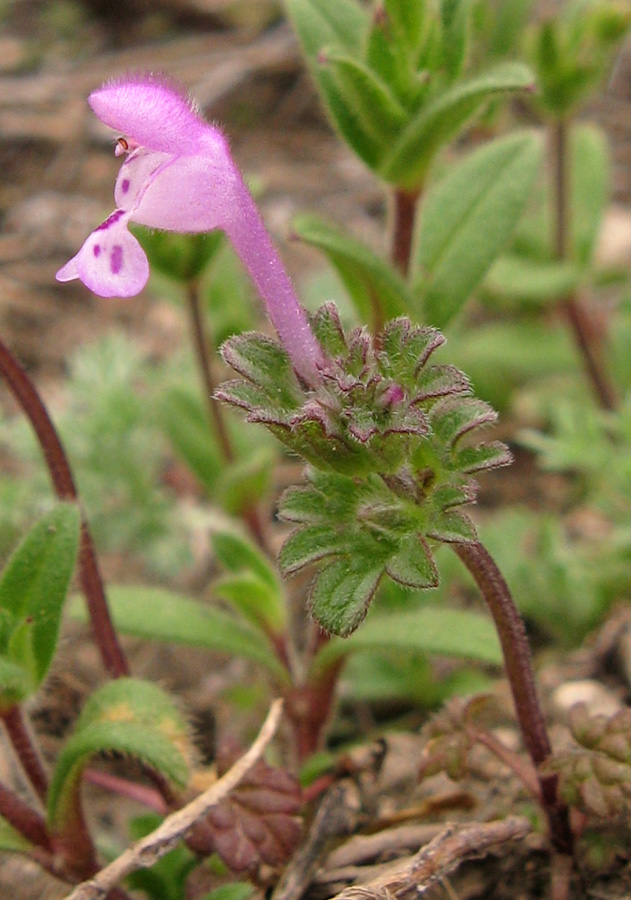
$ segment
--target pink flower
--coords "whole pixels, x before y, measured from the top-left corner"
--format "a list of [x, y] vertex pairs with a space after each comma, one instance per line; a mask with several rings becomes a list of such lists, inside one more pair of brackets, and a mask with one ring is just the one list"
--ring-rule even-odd
[[121, 134], [116, 147], [116, 155], [126, 154], [115, 185], [116, 210], [89, 236], [77, 254], [58, 271], [56, 278], [63, 282], [78, 278], [93, 292], [104, 297], [130, 297], [139, 293], [148, 281], [149, 267], [145, 252], [127, 227], [130, 221], [158, 229], [180, 232], [203, 232], [219, 229], [226, 233], [264, 299], [269, 316], [298, 373], [310, 383], [316, 379], [323, 353], [311, 330], [287, 274], [240, 173], [232, 159], [226, 139], [220, 129], [205, 121], [188, 97], [163, 76], [133, 75], [104, 85], [92, 93], [88, 100], [98, 118]]

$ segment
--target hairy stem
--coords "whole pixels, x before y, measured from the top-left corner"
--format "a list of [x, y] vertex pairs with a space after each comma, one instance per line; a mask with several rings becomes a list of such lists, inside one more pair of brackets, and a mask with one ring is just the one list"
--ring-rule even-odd
[[[28, 418], [35, 432], [47, 464], [55, 492], [60, 500], [79, 501], [78, 494], [65, 452], [48, 412], [30, 379], [4, 343], [0, 341], [0, 370], [15, 398]], [[79, 571], [81, 586], [86, 597], [93, 633], [105, 667], [112, 678], [129, 674], [129, 668], [111, 619], [93, 542], [87, 523], [84, 518], [82, 522], [79, 555]]]
[[[524, 624], [511, 595], [509, 588], [491, 556], [480, 543], [458, 543], [453, 545], [455, 551], [474, 578], [488, 605], [494, 620], [502, 648], [505, 666], [514, 701], [517, 716], [524, 744], [536, 768], [549, 758], [551, 749], [545, 722], [536, 691], [535, 678], [529, 644]], [[552, 844], [558, 852], [568, 854], [572, 852], [573, 838], [569, 822], [568, 809], [557, 795], [558, 776], [538, 774], [541, 793], [541, 802], [548, 819]]]
[[[561, 300], [560, 304], [567, 319], [577, 347], [581, 355], [586, 375], [600, 404], [604, 409], [611, 410], [617, 406], [616, 394], [605, 365], [601, 335], [586, 310], [577, 293], [573, 292]], [[568, 124], [564, 118], [553, 120], [550, 126], [550, 136], [551, 158], [554, 181], [552, 194], [553, 214], [554, 250], [557, 259], [563, 261], [569, 259], [571, 246], [570, 185], [570, 161]]]
[[401, 189], [395, 189], [392, 196], [392, 218], [391, 259], [394, 264], [404, 276], [408, 276], [410, 265], [417, 208], [420, 191], [408, 191]]
[[38, 751], [33, 742], [29, 727], [25, 721], [22, 710], [19, 705], [15, 705], [2, 715], [2, 720], [10, 741], [23, 769], [38, 797], [45, 803], [48, 789], [48, 777]]

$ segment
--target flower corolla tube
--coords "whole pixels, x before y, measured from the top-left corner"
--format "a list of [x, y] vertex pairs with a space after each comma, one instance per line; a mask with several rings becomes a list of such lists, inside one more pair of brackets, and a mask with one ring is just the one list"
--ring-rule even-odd
[[226, 139], [220, 129], [206, 121], [185, 93], [165, 77], [151, 74], [129, 76], [106, 84], [89, 95], [89, 103], [100, 120], [119, 133], [115, 154], [125, 155], [114, 190], [116, 209], [92, 232], [76, 255], [57, 272], [57, 279], [63, 282], [78, 278], [91, 290], [102, 297], [132, 297], [141, 291], [149, 278], [149, 264], [143, 248], [127, 228], [130, 222], [168, 231], [195, 233], [223, 229], [250, 274], [265, 303], [270, 318], [297, 371], [308, 383], [317, 378], [317, 369], [323, 354], [314, 336], [285, 269], [271, 241], [254, 202], [233, 159]]

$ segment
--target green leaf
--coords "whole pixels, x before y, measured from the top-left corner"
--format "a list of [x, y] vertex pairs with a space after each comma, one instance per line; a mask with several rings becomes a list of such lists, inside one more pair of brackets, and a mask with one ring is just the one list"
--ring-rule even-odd
[[233, 574], [215, 582], [213, 588], [215, 595], [231, 603], [258, 628], [264, 627], [274, 633], [281, 633], [286, 625], [286, 611], [283, 593], [274, 570], [267, 560], [254, 544], [240, 536], [229, 532], [218, 532], [212, 539], [215, 554], [224, 567]]
[[388, 23], [394, 35], [396, 50], [401, 54], [401, 47], [405, 45], [414, 57], [418, 54], [422, 42], [426, 12], [427, 0], [384, 0], [384, 6], [388, 19]]
[[439, 584], [438, 572], [432, 555], [425, 541], [418, 534], [412, 534], [402, 541], [398, 552], [390, 558], [385, 568], [386, 573], [395, 581], [405, 586], [415, 589], [425, 589], [435, 587]]
[[460, 74], [464, 65], [467, 51], [469, 15], [471, 4], [470, 0], [442, 0], [441, 7], [441, 14], [443, 30], [443, 53], [447, 72], [451, 81]]
[[40, 684], [47, 672], [56, 648], [61, 612], [76, 560], [79, 539], [80, 519], [78, 508], [72, 504], [59, 504], [36, 523], [10, 558], [0, 580], [0, 608], [11, 617], [10, 633], [5, 629], [6, 644], [2, 649], [11, 662], [29, 674], [32, 691]]
[[423, 299], [426, 321], [441, 328], [457, 314], [506, 244], [525, 207], [542, 155], [542, 143], [533, 133], [512, 135], [483, 146], [451, 170], [448, 174], [428, 196], [423, 208], [414, 257], [414, 268], [418, 290]]
[[[282, 682], [286, 681], [287, 674], [260, 630], [256, 630], [245, 623], [208, 605], [163, 589], [137, 586], [116, 586], [109, 589], [108, 598], [113, 618], [117, 628], [123, 633], [148, 639], [200, 647], [252, 660], [264, 666], [274, 677]], [[78, 618], [86, 618], [81, 605], [72, 603], [71, 613]]]
[[332, 561], [318, 573], [310, 593], [309, 602], [310, 612], [321, 627], [329, 633], [344, 637], [352, 633], [364, 619], [383, 572], [383, 564], [371, 569], [367, 567], [365, 559], [356, 564], [352, 558], [341, 558]]
[[606, 136], [601, 129], [590, 125], [579, 125], [572, 129], [570, 140], [571, 158], [570, 188], [571, 192], [571, 234], [575, 257], [579, 263], [586, 265], [592, 261], [600, 232], [604, 210], [609, 198], [609, 156]]
[[407, 119], [407, 112], [385, 82], [364, 63], [352, 57], [328, 51], [323, 64], [334, 67], [339, 87], [362, 127], [378, 144], [384, 145], [390, 142]]
[[213, 595], [218, 598], [231, 604], [248, 620], [256, 627], [277, 634], [282, 633], [285, 623], [285, 613], [282, 596], [279, 587], [273, 589], [250, 572], [239, 575], [229, 576], [218, 579], [213, 586]]
[[48, 819], [54, 833], [71, 840], [81, 815], [80, 784], [83, 771], [93, 756], [115, 752], [135, 757], [158, 772], [176, 786], [185, 787], [189, 778], [190, 758], [190, 744], [187, 725], [172, 698], [162, 689], [151, 683], [131, 678], [119, 678], [106, 684], [90, 697], [76, 724], [74, 733], [65, 744], [57, 761], [51, 782], [48, 801]]
[[379, 159], [382, 142], [381, 135], [377, 138], [364, 128], [334, 68], [324, 62], [323, 51], [328, 50], [355, 55], [369, 24], [367, 12], [354, 0], [286, 0], [287, 11], [307, 59], [312, 75], [318, 86], [331, 120], [342, 136], [369, 167], [374, 167]]
[[581, 279], [581, 272], [574, 262], [543, 261], [516, 254], [507, 254], [497, 259], [492, 266], [485, 281], [485, 288], [490, 294], [516, 300], [523, 304], [541, 305], [566, 296], [575, 290]]
[[411, 293], [405, 282], [386, 262], [363, 243], [331, 226], [314, 216], [300, 215], [294, 219], [292, 226], [293, 231], [299, 239], [321, 250], [336, 269], [356, 308], [360, 320], [369, 322], [372, 326], [410, 311], [413, 301]]
[[254, 891], [254, 886], [248, 882], [232, 882], [220, 886], [209, 893], [199, 900], [248, 900]]
[[208, 415], [200, 400], [183, 387], [171, 386], [161, 398], [158, 412], [159, 420], [175, 451], [188, 466], [210, 495], [214, 493], [219, 477], [222, 472], [222, 461], [213, 435], [209, 426]]
[[354, 52], [360, 43], [363, 32], [367, 26], [368, 18], [366, 12], [356, 0], [285, 0], [287, 11], [293, 26], [296, 31], [306, 56], [310, 59], [318, 55], [323, 47], [329, 45]]
[[33, 845], [10, 825], [4, 818], [0, 817], [0, 852], [14, 852], [26, 854], [33, 849]]
[[314, 669], [329, 665], [341, 656], [362, 652], [378, 653], [395, 651], [400, 653], [421, 651], [427, 653], [475, 660], [496, 665], [502, 665], [502, 653], [494, 626], [488, 617], [469, 611], [424, 607], [417, 610], [391, 611], [386, 615], [372, 615], [358, 631], [344, 641], [334, 638], [319, 652], [313, 663]]
[[485, 103], [498, 95], [531, 89], [534, 81], [531, 71], [521, 63], [500, 64], [486, 73], [456, 84], [420, 110], [408, 123], [379, 168], [379, 172], [386, 181], [402, 188], [416, 189], [423, 184], [428, 168], [439, 149], [461, 131], [469, 119], [482, 108]]
[[274, 568], [270, 564], [267, 559], [254, 543], [243, 537], [232, 532], [222, 531], [213, 534], [212, 543], [215, 554], [223, 566], [229, 571], [235, 574], [250, 571], [269, 586], [274, 589], [278, 588], [278, 582]]
[[133, 226], [132, 230], [147, 254], [151, 266], [170, 278], [185, 284], [199, 277], [216, 255], [224, 239], [223, 233], [218, 231], [195, 234], [182, 234], [151, 229], [140, 226]]

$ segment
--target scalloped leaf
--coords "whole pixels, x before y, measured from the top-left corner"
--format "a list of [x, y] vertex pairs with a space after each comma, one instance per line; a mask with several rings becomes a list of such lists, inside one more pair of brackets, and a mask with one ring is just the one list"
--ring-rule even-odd
[[[0, 578], [0, 608], [4, 611], [2, 652], [5, 657], [4, 674], [15, 687], [18, 669], [28, 676], [21, 687], [28, 693], [34, 691], [42, 681], [48, 670], [56, 648], [62, 609], [77, 557], [81, 517], [75, 504], [63, 503], [57, 505], [34, 525], [10, 558]], [[10, 673], [11, 666], [17, 667]]]
[[309, 609], [313, 617], [323, 629], [329, 633], [345, 637], [352, 633], [364, 619], [384, 571], [383, 564], [372, 568], [367, 566], [364, 560], [358, 561], [349, 557], [335, 558], [318, 572], [309, 594]]
[[[164, 589], [139, 586], [113, 586], [108, 591], [108, 598], [113, 619], [118, 630], [122, 633], [148, 639], [200, 647], [252, 660], [263, 666], [282, 684], [287, 681], [287, 672], [277, 658], [264, 633], [237, 619], [206, 604]], [[82, 604], [72, 603], [71, 612], [76, 618], [86, 619]]]
[[[247, 773], [230, 795], [210, 810], [206, 823], [211, 833], [217, 853], [233, 872], [255, 872], [262, 863], [276, 867], [287, 861], [295, 851], [300, 840], [302, 828], [299, 816], [301, 805], [301, 792], [299, 783], [287, 770], [270, 766], [260, 759]], [[218, 774], [223, 775], [241, 754], [234, 741], [224, 740], [220, 746], [216, 762]]]
[[479, 284], [494, 261], [507, 245], [513, 231], [526, 206], [543, 155], [543, 143], [538, 135], [529, 133], [511, 135], [484, 145], [452, 168], [429, 194], [423, 206], [413, 258], [415, 286], [423, 307], [425, 320], [442, 328], [457, 314]]

